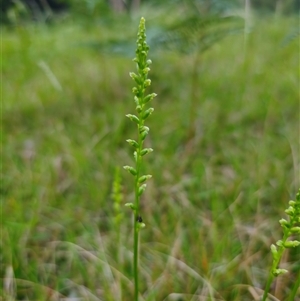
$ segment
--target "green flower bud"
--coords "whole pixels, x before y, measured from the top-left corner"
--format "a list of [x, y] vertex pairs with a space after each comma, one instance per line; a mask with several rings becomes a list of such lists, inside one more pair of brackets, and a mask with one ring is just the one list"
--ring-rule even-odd
[[136, 162], [137, 160], [137, 152], [135, 150], [133, 154], [134, 156]]
[[145, 132], [147, 132], [148, 133], [150, 129], [148, 128], [150, 127], [145, 126], [141, 126], [140, 128], [139, 126], [139, 131], [140, 133]]
[[152, 175], [145, 175], [141, 176], [138, 180], [139, 183], [142, 183], [151, 178], [152, 178]]
[[296, 234], [300, 234], [300, 227], [292, 227], [290, 230], [291, 232]]
[[285, 226], [289, 225], [289, 222], [287, 220], [283, 219], [281, 219], [280, 221], [279, 219], [279, 224], [280, 222], [281, 226]]
[[133, 203], [126, 203], [125, 205], [126, 207], [130, 207], [132, 210], [136, 210], [136, 209]]
[[293, 216], [295, 211], [295, 210], [291, 205], [289, 208], [285, 210], [285, 213], [290, 216]]
[[133, 72], [130, 72], [129, 74], [132, 79], [138, 84], [141, 84], [141, 79], [138, 75]]
[[148, 133], [149, 132], [145, 131], [141, 133], [141, 137], [142, 141], [144, 141], [146, 137], [148, 134]]
[[140, 101], [140, 99], [136, 96], [134, 96], [134, 100], [137, 105], [139, 105]]
[[147, 185], [146, 184], [142, 184], [139, 188], [138, 195], [141, 196], [145, 190]]
[[274, 269], [272, 272], [275, 277], [280, 276], [278, 275], [284, 274], [288, 272], [286, 269]]
[[133, 121], [138, 124], [139, 124], [140, 121], [138, 117], [134, 115], [130, 114], [127, 114], [126, 117], [127, 117], [132, 121]]
[[137, 175], [137, 173], [136, 169], [130, 166], [123, 166], [123, 168], [133, 175], [135, 175], [133, 176]]
[[158, 95], [155, 93], [150, 93], [152, 94], [148, 94], [143, 100], [143, 104], [145, 104], [152, 100], [154, 100], [152, 99]]
[[145, 126], [142, 126], [139, 131], [140, 131], [141, 139], [144, 140], [145, 140], [145, 139], [149, 132], [149, 128]]
[[149, 87], [151, 85], [151, 81], [152, 80], [148, 79], [144, 81], [144, 87]]
[[142, 117], [144, 121], [146, 118], [147, 118], [153, 113], [154, 109], [155, 108], [151, 108], [147, 109], [144, 113]]
[[138, 232], [139, 230], [145, 227], [145, 223], [139, 223], [138, 222], [137, 227]]
[[139, 146], [138, 142], [135, 142], [137, 141], [130, 139], [125, 140], [131, 145], [135, 147], [136, 148], [140, 147]]
[[138, 77], [137, 74], [133, 73], [135, 72], [130, 72], [129, 74], [132, 79], [136, 79], [134, 78]]
[[296, 247], [300, 245], [300, 242], [296, 240], [292, 241], [288, 241], [283, 244], [283, 246], [287, 248], [291, 248]]
[[151, 152], [153, 152], [153, 149], [151, 148], [146, 148], [141, 151], [141, 156], [143, 156]]
[[136, 111], [140, 114], [142, 112], [142, 108], [139, 104], [136, 108]]
[[139, 92], [137, 88], [138, 87], [133, 87], [132, 89], [132, 93], [137, 95]]
[[278, 253], [276, 246], [273, 244], [271, 246], [271, 251], [273, 255], [274, 259], [275, 257]]
[[147, 67], [143, 69], [143, 74], [147, 74], [150, 70], [150, 69], [151, 68]]

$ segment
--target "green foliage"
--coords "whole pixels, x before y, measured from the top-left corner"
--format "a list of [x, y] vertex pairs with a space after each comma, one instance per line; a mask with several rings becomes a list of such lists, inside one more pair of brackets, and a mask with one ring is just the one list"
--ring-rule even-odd
[[0, 3], [1, 10], [0, 21], [1, 24], [16, 24], [22, 20], [27, 20], [30, 15], [30, 13], [28, 7], [20, 0], [13, 1], [1, 0]]
[[111, 14], [111, 10], [109, 6], [108, 1], [102, 0], [69, 0], [67, 1], [69, 6], [71, 15], [78, 18], [82, 18], [83, 20], [90, 21], [94, 19], [95, 18], [100, 18], [104, 19], [110, 16]]
[[[247, 36], [247, 49], [244, 53], [244, 35], [230, 35], [214, 44], [196, 60], [194, 55], [183, 55], [176, 51], [159, 51], [151, 53], [156, 66], [151, 71], [151, 79], [160, 100], [155, 103], [155, 115], [145, 121], [151, 131], [145, 140], [143, 149], [152, 148], [156, 151], [144, 157], [142, 175], [151, 173], [154, 177], [140, 186], [142, 197], [140, 213], [147, 226], [141, 231], [139, 284], [140, 297], [147, 301], [204, 299], [210, 300], [251, 301], [262, 294], [271, 264], [270, 245], [283, 237], [278, 220], [286, 206], [286, 201], [299, 187], [298, 127], [299, 117], [297, 87], [298, 44], [291, 42], [282, 47], [281, 42], [294, 29], [298, 18], [254, 19], [253, 31]], [[123, 215], [119, 226], [116, 219], [119, 208], [112, 197], [113, 183], [122, 183], [122, 203], [134, 201], [134, 194], [130, 188], [134, 176], [123, 171], [121, 180], [115, 175], [115, 167], [131, 161], [133, 146], [124, 147], [124, 140], [129, 137], [138, 142], [135, 123], [121, 116], [139, 114], [129, 111], [132, 82], [128, 75], [132, 62], [126, 57], [105, 54], [81, 45], [98, 39], [104, 41], [126, 35], [133, 37], [137, 23], [122, 19], [105, 26], [99, 23], [87, 28], [77, 23], [54, 24], [50, 27], [31, 24], [10, 29], [2, 28], [2, 96], [2, 148], [1, 227], [0, 294], [6, 300], [46, 300], [50, 298], [116, 301], [132, 301], [132, 252], [133, 238], [129, 234], [132, 229], [131, 210], [120, 209]], [[276, 298], [283, 301], [294, 294], [294, 301], [299, 301], [299, 246], [288, 250], [289, 257], [279, 266], [290, 271], [277, 282]], [[147, 11], [147, 37], [148, 43], [156, 24], [166, 29], [175, 17], [172, 13], [160, 17]], [[188, 136], [191, 110], [193, 114], [194, 135]]]
[[300, 29], [299, 27], [295, 27], [288, 35], [287, 34], [282, 43], [283, 46], [285, 46], [294, 41], [297, 39], [299, 39], [300, 33]]
[[297, 13], [298, 8], [296, 7], [300, 4], [297, 4], [297, 0], [274, 1], [272, 0], [251, 0], [251, 6], [255, 9], [259, 11], [266, 12], [275, 12], [279, 10], [280, 10], [280, 13], [286, 13], [284, 14], [293, 13]]
[[[229, 36], [241, 33], [244, 29], [244, 21], [238, 17], [229, 16], [225, 17], [218, 13], [213, 15], [207, 14], [200, 15], [197, 11], [192, 11], [186, 8], [184, 13], [177, 17], [173, 18], [168, 22], [159, 25], [155, 25], [148, 30], [148, 38], [150, 47], [155, 51], [164, 51], [168, 50], [174, 52], [179, 52], [185, 54], [198, 53], [202, 53], [223, 39]], [[86, 45], [105, 53], [112, 53], [124, 55], [129, 55], [133, 50], [132, 45], [128, 42], [129, 38], [123, 35], [122, 36], [105, 41], [100, 42], [96, 41]], [[166, 7], [161, 13], [161, 19], [166, 14], [168, 9]]]
[[12, 6], [13, 6], [13, 2], [12, 1], [2, 0], [0, 2], [0, 7], [1, 13], [0, 15], [1, 19], [1, 23], [6, 23], [8, 22], [8, 18], [7, 13]]
[[167, 49], [184, 53], [189, 53], [196, 52], [201, 53], [213, 46], [213, 45], [229, 35], [238, 33], [242, 29], [240, 19], [233, 17], [229, 17], [211, 16], [211, 15], [199, 17], [200, 16], [195, 14], [188, 16], [185, 14], [183, 20], [178, 19], [175, 23], [158, 33], [156, 37], [151, 41], [156, 48], [160, 48]]
[[[36, 20], [44, 22], [54, 21], [62, 13], [67, 14], [70, 19], [76, 22], [80, 22], [87, 23], [91, 25], [97, 20], [103, 23], [110, 22], [112, 16], [115, 12], [111, 1], [105, 0], [54, 0], [50, 1], [28, 0], [0, 0], [1, 10], [1, 23], [7, 23], [16, 24], [21, 21], [26, 20]], [[122, 11], [123, 15], [132, 15], [136, 10], [143, 11], [147, 10], [147, 7], [154, 7], [157, 11], [167, 9], [167, 12], [177, 7], [186, 8], [189, 12], [196, 13], [203, 16], [214, 14], [228, 15], [237, 10], [243, 11], [245, 6], [245, 1], [237, 0], [168, 0], [163, 1], [151, 0], [142, 0], [137, 4], [132, 0], [122, 1], [118, 0], [123, 8]], [[299, 10], [299, 0], [293, 0], [276, 1], [270, 0], [251, 0], [251, 9], [255, 11], [275, 14], [297, 14]]]

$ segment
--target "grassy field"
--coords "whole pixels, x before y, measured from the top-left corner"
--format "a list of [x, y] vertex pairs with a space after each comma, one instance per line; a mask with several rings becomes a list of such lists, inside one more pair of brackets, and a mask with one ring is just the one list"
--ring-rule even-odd
[[[141, 300], [153, 301], [172, 300], [208, 300], [245, 301], [256, 300], [263, 290], [271, 263], [270, 245], [282, 237], [282, 230], [278, 222], [300, 186], [299, 171], [299, 51], [297, 39], [284, 44], [284, 39], [299, 25], [296, 18], [274, 19], [255, 20], [253, 30], [245, 37], [243, 32], [228, 36], [203, 53], [182, 54], [174, 51], [150, 50], [152, 89], [158, 94], [153, 103], [155, 111], [147, 123], [151, 130], [147, 142], [155, 151], [145, 159], [145, 170], [153, 175], [142, 201], [142, 216], [147, 227], [141, 232]], [[122, 206], [133, 198], [132, 176], [120, 169], [122, 205], [120, 210], [114, 205], [113, 184], [119, 181], [115, 170], [132, 162], [132, 150], [124, 140], [136, 137], [135, 129], [124, 114], [134, 113], [134, 104], [131, 92], [134, 83], [127, 74], [135, 68], [133, 61], [138, 18], [129, 23], [122, 20], [111, 25], [96, 23], [91, 26], [79, 23], [17, 26], [13, 29], [2, 28], [2, 169], [1, 202], [2, 217], [0, 271], [2, 296], [0, 300], [77, 300], [130, 301], [133, 297], [132, 266], [132, 219], [130, 210]], [[279, 278], [271, 293], [279, 300], [285, 301], [300, 275], [300, 247], [287, 252], [281, 265], [291, 272]], [[112, 38], [117, 39], [126, 33], [133, 50], [131, 55], [113, 55], [90, 46]], [[146, 26], [149, 30], [164, 19], [150, 18]], [[295, 301], [300, 301], [299, 290]]]

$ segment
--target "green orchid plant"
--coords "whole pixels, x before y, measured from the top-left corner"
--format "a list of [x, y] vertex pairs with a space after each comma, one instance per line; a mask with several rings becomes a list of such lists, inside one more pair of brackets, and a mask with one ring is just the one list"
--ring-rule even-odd
[[[271, 250], [273, 258], [272, 266], [270, 270], [263, 296], [261, 301], [266, 301], [268, 296], [268, 292], [275, 277], [289, 272], [285, 269], [279, 268], [280, 262], [285, 249], [290, 248], [296, 247], [300, 245], [300, 241], [295, 239], [291, 240], [292, 236], [300, 234], [300, 188], [296, 196], [296, 200], [289, 201], [289, 207], [285, 211], [289, 218], [287, 219], [282, 218], [279, 222], [283, 230], [283, 238], [277, 241], [275, 246], [273, 243], [271, 246]], [[295, 295], [297, 290], [293, 290], [289, 300], [294, 300]]]
[[133, 268], [135, 292], [134, 293], [134, 301], [138, 301], [139, 288], [138, 287], [139, 281], [138, 272], [139, 236], [139, 232], [141, 228], [145, 227], [140, 211], [140, 203], [141, 197], [145, 190], [147, 185], [145, 182], [152, 177], [150, 174], [144, 175], [141, 170], [143, 157], [147, 154], [152, 152], [153, 148], [144, 148], [143, 145], [146, 138], [149, 132], [149, 127], [145, 126], [145, 120], [152, 114], [154, 110], [152, 107], [148, 107], [149, 102], [155, 97], [158, 96], [154, 93], [146, 94], [146, 90], [151, 84], [151, 80], [147, 77], [150, 70], [151, 60], [147, 59], [149, 48], [146, 41], [145, 23], [145, 19], [141, 17], [137, 38], [137, 42], [136, 57], [132, 60], [136, 63], [137, 73], [130, 72], [130, 76], [137, 85], [132, 89], [136, 106], [137, 115], [129, 114], [126, 115], [132, 122], [136, 124], [138, 136], [137, 140], [129, 139], [125, 140], [134, 148], [134, 156], [135, 166], [124, 166], [124, 169], [134, 176], [134, 184], [135, 198], [134, 203], [130, 203], [124, 204], [133, 210], [134, 220], [134, 253]]

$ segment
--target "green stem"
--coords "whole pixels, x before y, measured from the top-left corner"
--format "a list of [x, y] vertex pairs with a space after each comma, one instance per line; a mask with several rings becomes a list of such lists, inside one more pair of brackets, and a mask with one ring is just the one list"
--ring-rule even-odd
[[296, 300], [296, 294], [300, 286], [300, 270], [298, 273], [298, 277], [295, 279], [297, 279], [295, 284], [294, 285], [293, 289], [288, 299], [288, 301], [292, 301]]
[[[262, 301], [266, 301], [267, 299], [268, 293], [270, 289], [272, 283], [275, 277], [273, 273], [273, 272], [278, 266], [280, 262], [282, 256], [285, 249], [285, 247], [281, 246], [280, 248], [279, 246], [278, 254], [277, 258], [273, 260], [272, 267], [269, 273], [269, 274], [263, 296]], [[287, 231], [284, 231], [283, 242], [284, 243], [287, 241], [288, 237], [289, 236]]]
[[[139, 271], [138, 267], [139, 259], [139, 208], [140, 204], [139, 186], [140, 188], [139, 180], [141, 172], [142, 159], [141, 152], [143, 148], [143, 141], [140, 133], [140, 129], [143, 125], [144, 127], [144, 122], [141, 118], [138, 127], [138, 144], [139, 146], [136, 151], [137, 152], [136, 157], [136, 169], [137, 173], [135, 177], [135, 200], [134, 223], [134, 277], [134, 282], [135, 286], [134, 301], [138, 301], [139, 287]], [[140, 115], [142, 115], [144, 111], [144, 106], [142, 112]]]
[[139, 152], [140, 154], [140, 149], [138, 149], [137, 152], [137, 159], [136, 166], [137, 174], [135, 178], [135, 201], [134, 222], [134, 272], [134, 282], [135, 286], [134, 301], [138, 301], [138, 295], [139, 291], [138, 286], [138, 257], [139, 234], [138, 224], [139, 206], [139, 194], [138, 196], [139, 185], [138, 180], [140, 176], [140, 165], [141, 165]]
[[[289, 217], [289, 221], [283, 218], [278, 221], [283, 229], [283, 239], [277, 241], [276, 245], [271, 244], [271, 250], [273, 258], [272, 266], [268, 277], [267, 282], [262, 299], [262, 301], [266, 301], [270, 287], [274, 278], [289, 271], [278, 267], [280, 263], [283, 253], [286, 248], [291, 248], [296, 247], [300, 245], [300, 241], [296, 240], [292, 240], [288, 241], [289, 237], [293, 234], [300, 234], [299, 221], [300, 223], [300, 189], [296, 196], [296, 200], [294, 202], [293, 200], [289, 201], [289, 207], [284, 211]], [[293, 289], [290, 295], [288, 300], [293, 301], [299, 287], [300, 282], [300, 278], [299, 276]]]
[[138, 301], [139, 288], [138, 285], [138, 250], [139, 238], [138, 227], [138, 223], [136, 220], [136, 216], [133, 217], [135, 218], [134, 225], [134, 281], [135, 287], [134, 300], [137, 301]]
[[268, 279], [266, 285], [264, 292], [264, 294], [262, 300], [262, 301], [266, 301], [267, 299], [268, 293], [270, 289], [271, 285], [273, 281], [274, 277], [272, 273], [272, 271], [270, 271]]

